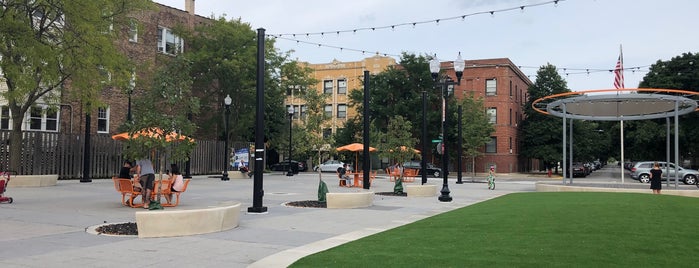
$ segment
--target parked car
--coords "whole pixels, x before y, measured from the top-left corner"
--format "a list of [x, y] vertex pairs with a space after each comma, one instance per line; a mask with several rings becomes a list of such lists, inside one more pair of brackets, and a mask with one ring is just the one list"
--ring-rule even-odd
[[[569, 169], [572, 169], [572, 172], [573, 177], [586, 177], [589, 173], [588, 174], [586, 167], [582, 164], [584, 163], [576, 162], [572, 164], [572, 168], [569, 165]], [[568, 178], [569, 178], [570, 170], [567, 170], [566, 173], [567, 173], [565, 177]]]
[[307, 167], [305, 163], [306, 162], [301, 162], [293, 160], [290, 161], [286, 160], [275, 164], [270, 165], [270, 170], [275, 171], [288, 171], [289, 169], [289, 162], [291, 162], [293, 172], [295, 173], [307, 171]]
[[[342, 167], [344, 163], [338, 160], [328, 160], [313, 168], [314, 171], [329, 172], [336, 172], [338, 168]], [[351, 171], [352, 169], [351, 165], [348, 165], [348, 171]]]
[[[426, 170], [427, 170], [426, 174], [437, 178], [441, 177], [442, 173], [442, 170], [431, 163], [426, 163]], [[418, 175], [420, 176], [422, 175], [421, 162], [419, 161], [409, 161], [403, 163], [403, 167], [405, 168], [418, 169]]]
[[[638, 180], [643, 183], [650, 183], [650, 169], [652, 169], [653, 165], [656, 161], [642, 161], [640, 162], [636, 162], [630, 171], [630, 175], [632, 179]], [[699, 175], [699, 171], [691, 169], [687, 169], [677, 166], [679, 180], [686, 184], [695, 184]], [[669, 163], [669, 169], [666, 173], [666, 162], [662, 161], [657, 161], [660, 167], [663, 172], [661, 176], [662, 180], [667, 180], [668, 176], [672, 181], [675, 177], [675, 163]]]

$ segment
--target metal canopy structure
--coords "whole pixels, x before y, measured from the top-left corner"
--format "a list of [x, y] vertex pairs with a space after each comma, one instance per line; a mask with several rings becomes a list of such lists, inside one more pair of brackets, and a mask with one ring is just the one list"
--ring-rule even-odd
[[[669, 89], [604, 89], [600, 90], [591, 90], [556, 94], [535, 100], [531, 107], [539, 113], [552, 115], [563, 118], [563, 175], [563, 184], [567, 173], [566, 156], [566, 119], [570, 118], [570, 164], [572, 168], [573, 120], [610, 121], [621, 121], [621, 161], [624, 162], [623, 121], [628, 120], [642, 120], [666, 118], [667, 126], [667, 162], [670, 162], [670, 116], [675, 118], [675, 160], [679, 159], [678, 134], [678, 116], [697, 111], [697, 101], [691, 98], [698, 96], [699, 92]], [[675, 187], [677, 188], [678, 172], [675, 172]], [[622, 164], [621, 181], [624, 184], [624, 173]], [[572, 171], [569, 178], [572, 185]]]
[[[698, 109], [697, 101], [686, 97], [699, 95], [699, 92], [667, 89], [604, 89], [602, 90], [593, 90], [556, 94], [535, 100], [532, 105], [534, 109], [540, 113], [580, 120], [605, 121], [638, 120], [643, 120], [672, 117], [676, 115], [685, 115]], [[594, 93], [606, 93], [614, 92], [616, 94], [590, 95]], [[647, 94], [639, 94], [639, 92], [650, 92]], [[545, 111], [541, 107], [545, 105]]]

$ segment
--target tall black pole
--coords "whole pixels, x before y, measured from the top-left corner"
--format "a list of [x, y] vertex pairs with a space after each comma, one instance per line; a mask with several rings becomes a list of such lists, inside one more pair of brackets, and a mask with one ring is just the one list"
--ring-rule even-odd
[[370, 189], [370, 168], [371, 160], [369, 152], [370, 142], [370, 132], [369, 134], [370, 116], [369, 102], [370, 96], [370, 78], [369, 71], [365, 69], [364, 74], [364, 87], [363, 110], [363, 146], [364, 144], [363, 157], [363, 189]]
[[253, 194], [253, 206], [248, 208], [248, 213], [262, 213], [267, 211], [267, 207], [263, 207], [263, 197], [264, 193], [263, 188], [263, 172], [265, 151], [264, 142], [264, 88], [265, 66], [265, 44], [265, 28], [257, 28], [257, 49], [256, 100], [257, 104], [256, 111], [255, 138], [255, 162], [254, 171]]
[[457, 184], [463, 184], [462, 177], [462, 155], [463, 147], [462, 126], [462, 106], [458, 105], [458, 139], [457, 157], [458, 161], [457, 170]]
[[[80, 182], [91, 182], [90, 171], [90, 157], [91, 147], [90, 142], [91, 116], [88, 110], [85, 117], [85, 130], [84, 147], [83, 172], [83, 176], [80, 180]], [[89, 103], [87, 106], [90, 107]]]
[[228, 171], [228, 167], [230, 164], [230, 153], [228, 143], [229, 135], [228, 130], [229, 132], [229, 124], [230, 106], [229, 104], [225, 104], [226, 111], [225, 112], [225, 124], [224, 146], [225, 150], [224, 161], [223, 175], [221, 179], [223, 181], [227, 181], [229, 180]]
[[289, 133], [288, 158], [288, 171], [286, 175], [287, 176], [293, 176], [293, 172], [291, 160], [292, 150], [292, 125], [293, 109], [290, 105], [289, 110]]
[[443, 147], [442, 153], [443, 171], [442, 169], [443, 177], [443, 186], [441, 190], [441, 194], [437, 200], [444, 202], [448, 202], [452, 201], [452, 197], [449, 195], [450, 191], [448, 185], [448, 172], [449, 174], [448, 163], [449, 160], [448, 153], [449, 150], [447, 145], [448, 137], [447, 139], [448, 119], [448, 88], [451, 81], [447, 77], [442, 84], [443, 95], [444, 101], [443, 131], [442, 139]]
[[422, 92], [422, 131], [421, 136], [422, 134], [421, 141], [422, 145], [421, 158], [421, 168], [422, 172], [421, 183], [423, 185], [427, 183], [427, 178], [426, 159], [427, 155], [426, 152], [429, 147], [427, 141], [427, 122], [426, 118], [427, 102], [427, 94], [424, 89]]
[[[191, 173], [191, 152], [190, 152], [187, 159], [185, 163], [185, 173], [183, 177], [184, 178], [192, 178]], [[192, 120], [192, 114], [190, 111], [187, 116], [189, 121], [191, 122]]]
[[128, 92], [128, 99], [127, 116], [127, 122], [132, 122], [132, 95], [133, 89], [130, 89]]

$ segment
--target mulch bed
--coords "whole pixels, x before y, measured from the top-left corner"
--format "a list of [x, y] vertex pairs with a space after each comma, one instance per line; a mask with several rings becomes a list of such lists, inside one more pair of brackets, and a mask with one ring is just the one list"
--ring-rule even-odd
[[407, 193], [405, 192], [400, 193], [388, 192], [377, 192], [376, 195], [389, 196], [396, 196], [407, 197]]
[[119, 235], [138, 235], [138, 231], [136, 223], [128, 222], [130, 223], [124, 223], [105, 225], [99, 227], [94, 230], [100, 234]]
[[315, 208], [327, 208], [327, 203], [313, 200], [307, 200], [305, 201], [294, 201], [286, 203], [287, 206], [296, 207]]

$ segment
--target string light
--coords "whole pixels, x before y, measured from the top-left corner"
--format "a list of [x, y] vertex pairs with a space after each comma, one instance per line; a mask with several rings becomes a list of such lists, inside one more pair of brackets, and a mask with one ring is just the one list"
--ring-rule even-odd
[[[523, 12], [525, 7], [535, 7], [544, 5], [553, 4], [557, 6], [558, 2], [565, 1], [567, 0], [554, 0], [550, 1], [532, 4], [513, 7], [496, 10], [487, 11], [470, 13], [452, 17], [440, 18], [422, 21], [409, 22], [389, 25], [384, 26], [368, 27], [352, 29], [340, 30], [321, 32], [314, 32], [306, 33], [307, 36], [314, 35], [322, 35], [325, 33], [337, 33], [338, 35], [341, 33], [356, 33], [357, 31], [361, 31], [389, 29], [395, 29], [396, 27], [407, 26], [412, 25], [413, 28], [418, 24], [436, 23], [438, 26], [441, 21], [448, 21], [460, 19], [463, 21], [466, 17], [487, 14], [494, 16], [495, 13], [519, 10]], [[297, 33], [283, 33], [281, 34], [272, 34], [278, 36], [293, 36]]]

